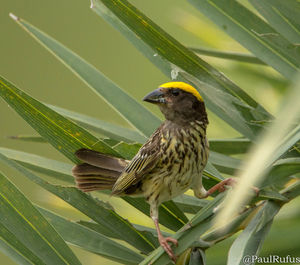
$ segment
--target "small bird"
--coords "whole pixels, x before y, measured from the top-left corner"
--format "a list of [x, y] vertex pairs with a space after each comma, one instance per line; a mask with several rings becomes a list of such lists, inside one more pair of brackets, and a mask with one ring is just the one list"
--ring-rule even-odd
[[160, 231], [158, 217], [158, 208], [161, 203], [172, 199], [190, 189], [194, 190], [194, 195], [199, 198], [205, 198], [217, 190], [222, 191], [225, 185], [229, 184], [229, 178], [206, 191], [202, 184], [202, 174], [207, 162], [209, 153], [209, 147], [206, 135], [208, 120], [204, 102], [198, 91], [192, 86], [183, 82], [169, 82], [162, 85], [157, 89], [145, 96], [143, 100], [158, 106], [166, 119], [142, 147], [131, 161], [110, 156], [88, 149], [81, 149], [76, 152], [76, 156], [85, 163], [74, 166], [72, 171], [78, 188], [86, 192], [95, 190], [112, 189], [112, 195], [144, 196], [150, 205], [150, 215], [154, 222], [157, 232], [159, 242], [172, 261], [176, 263], [176, 256], [168, 242], [178, 245], [177, 240], [171, 237], [164, 237]]

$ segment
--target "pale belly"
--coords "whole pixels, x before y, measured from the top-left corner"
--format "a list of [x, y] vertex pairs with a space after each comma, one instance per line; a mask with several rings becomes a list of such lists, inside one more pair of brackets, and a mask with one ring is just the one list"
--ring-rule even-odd
[[202, 172], [194, 172], [197, 170], [189, 170], [181, 174], [176, 173], [168, 174], [168, 173], [149, 176], [148, 178], [143, 181], [142, 190], [142, 194], [146, 199], [150, 203], [155, 201], [158, 205], [163, 202], [168, 201], [182, 194], [195, 185], [195, 183], [202, 183], [201, 178], [202, 180]]

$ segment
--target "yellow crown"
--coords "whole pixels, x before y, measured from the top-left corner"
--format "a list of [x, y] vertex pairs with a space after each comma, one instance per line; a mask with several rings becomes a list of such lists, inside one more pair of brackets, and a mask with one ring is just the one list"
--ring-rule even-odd
[[167, 88], [177, 88], [192, 94], [200, 101], [203, 101], [203, 99], [197, 90], [192, 86], [184, 82], [168, 82], [161, 85], [160, 86], [160, 87]]

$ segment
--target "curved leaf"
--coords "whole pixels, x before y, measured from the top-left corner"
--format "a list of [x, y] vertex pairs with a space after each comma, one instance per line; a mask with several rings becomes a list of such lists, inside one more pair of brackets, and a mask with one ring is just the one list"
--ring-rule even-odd
[[242, 154], [247, 152], [251, 144], [251, 143], [248, 139], [240, 138], [235, 138], [233, 139], [210, 139], [209, 142], [210, 150], [224, 154]]
[[8, 256], [18, 264], [30, 265], [35, 264], [46, 264], [40, 259], [28, 248], [12, 233], [8, 230], [1, 224], [0, 225], [0, 248], [1, 252], [2, 252]]
[[1, 77], [0, 78], [0, 96], [32, 127], [45, 139], [53, 146], [72, 161], [78, 164], [79, 160], [74, 156], [74, 152], [81, 148], [88, 148], [96, 150], [103, 153], [117, 156], [121, 156], [108, 145], [95, 137], [88, 132], [62, 116], [28, 95]]
[[[227, 265], [240, 265], [244, 264], [244, 257], [247, 256], [254, 259], [258, 254], [265, 237], [269, 230], [273, 220], [274, 216], [276, 215], [280, 208], [277, 204], [269, 200], [259, 211], [246, 228], [238, 237], [234, 242], [231, 247], [229, 251]], [[255, 259], [251, 262], [248, 264], [255, 263]]]
[[243, 168], [239, 173], [239, 182], [225, 200], [223, 209], [218, 218], [219, 225], [224, 222], [226, 223], [229, 218], [237, 213], [241, 206], [248, 202], [249, 200], [254, 194], [249, 193], [253, 186], [258, 185], [265, 179], [273, 164], [296, 143], [300, 140], [300, 125], [298, 125], [300, 111], [299, 98], [300, 93], [299, 88], [299, 83], [295, 81], [295, 86], [292, 87], [286, 96], [277, 117], [263, 134], [259, 137], [257, 145], [252, 150], [243, 164]]
[[189, 0], [197, 9], [211, 19], [215, 23], [260, 59], [271, 66], [287, 78], [290, 79], [294, 77], [297, 72], [299, 72], [300, 62], [300, 54], [296, 46], [288, 41], [284, 38], [258, 16], [242, 5], [235, 0], [222, 1], [216, 0]]
[[197, 87], [204, 98], [207, 106], [215, 113], [237, 130], [248, 138], [253, 139], [255, 134], [260, 129], [259, 122], [269, 119], [269, 114], [256, 102], [246, 93], [215, 69], [202, 60], [194, 53], [190, 50], [186, 48], [165, 32], [126, 0], [97, 0], [92, 2], [92, 6], [93, 10], [116, 28], [123, 34], [153, 63], [168, 76], [172, 75], [173, 79], [182, 80], [193, 84]]
[[300, 8], [300, 2], [293, 0], [287, 0], [283, 1], [279, 0], [271, 0], [273, 1], [265, 0], [250, 0], [250, 2], [268, 21], [271, 25], [273, 27], [292, 43], [299, 44], [300, 40], [300, 22], [299, 18]]
[[236, 61], [248, 63], [260, 64], [265, 65], [265, 63], [261, 61], [261, 60], [254, 56], [249, 54], [243, 53], [229, 52], [225, 52], [216, 50], [201, 48], [194, 48], [192, 47], [189, 49], [198, 54], [224, 59], [234, 60]]
[[[2, 154], [24, 166], [37, 172], [45, 174], [61, 181], [64, 181], [71, 184], [74, 184], [74, 179], [71, 173], [72, 165], [54, 160], [31, 154], [6, 148], [0, 148], [0, 154]], [[163, 203], [159, 209], [159, 213], [160, 217], [159, 219], [160, 223], [169, 228], [176, 231], [182, 227], [187, 221], [186, 217], [171, 200], [168, 204]], [[134, 198], [125, 196], [121, 198], [146, 215], [149, 216], [150, 211], [149, 204], [142, 198]], [[98, 192], [111, 194], [108, 191], [100, 191]]]
[[300, 196], [300, 179], [299, 179], [293, 183], [283, 190], [282, 191], [283, 196], [285, 196], [288, 200], [284, 203], [286, 203], [295, 198], [298, 196]]
[[253, 206], [232, 219], [229, 223], [224, 226], [220, 227], [216, 227], [207, 233], [202, 237], [201, 238], [204, 242], [208, 243], [211, 246], [231, 236], [235, 233], [243, 229], [251, 220], [251, 218], [253, 214], [257, 210], [259, 206]]
[[291, 176], [300, 172], [300, 158], [287, 158], [285, 159], [281, 159], [277, 161], [274, 163], [272, 168], [265, 180], [260, 184], [260, 188], [263, 188], [269, 186], [276, 186], [278, 183], [283, 185], [288, 182], [289, 179], [287, 177]]
[[241, 160], [236, 158], [231, 157], [223, 154], [211, 151], [210, 152], [210, 160], [213, 165], [221, 172], [232, 175], [239, 169], [241, 168]]
[[204, 199], [199, 199], [195, 197], [183, 194], [173, 199], [173, 200], [180, 209], [185, 212], [195, 214], [210, 202]]
[[60, 236], [41, 214], [19, 190], [2, 174], [0, 172], [0, 232], [1, 237], [25, 258], [36, 264], [80, 264], [80, 262]]
[[41, 156], [28, 153], [7, 148], [0, 147], [0, 154], [2, 154], [8, 158], [16, 161], [23, 166], [37, 172], [45, 174], [55, 178], [61, 181], [64, 181], [71, 184], [74, 184], [74, 178], [71, 174], [72, 165], [62, 162], [46, 158]]
[[7, 158], [4, 155], [0, 154], [0, 159], [9, 166], [17, 170], [29, 179], [60, 198], [97, 222], [107, 229], [112, 230], [118, 234], [119, 238], [127, 242], [137, 248], [146, 253], [150, 252], [155, 246], [150, 242], [147, 239], [142, 233], [138, 231], [126, 220], [117, 214], [108, 203], [105, 203], [82, 192], [74, 187], [63, 187], [58, 185], [54, 185], [42, 179], [14, 161]]
[[110, 138], [115, 139], [119, 141], [131, 141], [135, 142], [144, 143], [147, 138], [136, 131], [107, 122], [85, 115], [75, 112], [59, 107], [47, 104], [45, 104], [49, 107], [60, 114], [70, 119], [75, 121], [84, 127], [92, 130]]
[[64, 240], [83, 249], [100, 255], [123, 264], [136, 264], [141, 261], [143, 257], [137, 253], [106, 237], [100, 234], [81, 225], [66, 219], [54, 213], [42, 208], [38, 207], [39, 210], [53, 226], [62, 236]]
[[18, 18], [14, 20], [33, 37], [54, 55], [79, 78], [93, 90], [96, 94], [100, 96], [126, 120], [143, 134], [146, 136], [150, 136], [156, 128], [160, 125], [161, 121], [154, 115], [118, 86], [106, 77], [93, 66], [52, 38], [39, 30], [22, 19]]
[[[273, 161], [274, 161], [279, 158], [285, 154], [296, 144], [300, 141], [300, 125], [299, 125], [294, 128], [293, 128], [289, 131], [278, 145], [276, 149], [276, 152], [274, 152], [273, 157]], [[295, 109], [294, 111], [296, 111]]]
[[[100, 139], [98, 139], [80, 127], [75, 124], [31, 97], [11, 84], [7, 81], [1, 78], [0, 79], [0, 95], [42, 136], [61, 152], [71, 160], [76, 163], [80, 162], [74, 155], [75, 151], [83, 147], [96, 150], [102, 153], [121, 157], [121, 155], [106, 143]], [[185, 223], [173, 218], [172, 227], [176, 226], [178, 229]], [[170, 215], [170, 213], [175, 217], [177, 216], [167, 207], [165, 208], [170, 212], [165, 215]], [[144, 202], [144, 209], [147, 208], [146, 202]], [[144, 120], [147, 116], [143, 118], [143, 124], [145, 124]], [[185, 214], [181, 212], [182, 218]], [[126, 104], [130, 105], [131, 103], [127, 102]], [[137, 113], [137, 109], [133, 112]], [[181, 210], [177, 209], [177, 213]], [[174, 209], [177, 206], [173, 205]], [[185, 216], [184, 220], [187, 220]]]

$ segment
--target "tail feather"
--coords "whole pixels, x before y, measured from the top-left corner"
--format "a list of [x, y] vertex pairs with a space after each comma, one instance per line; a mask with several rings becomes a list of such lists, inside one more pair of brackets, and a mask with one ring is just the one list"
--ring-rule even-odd
[[87, 149], [80, 149], [74, 154], [85, 163], [79, 165], [73, 166], [72, 173], [75, 179], [76, 184], [78, 188], [85, 192], [97, 190], [112, 189], [113, 186], [126, 165], [127, 164], [126, 160], [115, 158], [110, 156], [104, 155], [95, 151]]
[[84, 175], [78, 176], [77, 174], [76, 178], [76, 182], [81, 183], [87, 183], [94, 182], [107, 184], [114, 183], [116, 179], [114, 178], [108, 179], [108, 177], [107, 176], [95, 175]]
[[97, 184], [88, 184], [84, 185], [78, 185], [77, 187], [84, 192], [88, 192], [98, 190], [109, 190], [113, 187], [111, 185]]
[[73, 167], [72, 171], [73, 175], [83, 176], [90, 175], [100, 175], [109, 177], [113, 177], [118, 178], [121, 172], [107, 169], [98, 167], [85, 163]]
[[76, 150], [75, 154], [78, 158], [84, 162], [97, 167], [116, 171], [121, 173], [128, 162], [126, 160], [105, 155], [95, 151], [88, 149], [81, 149], [77, 151]]

